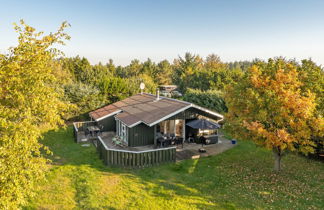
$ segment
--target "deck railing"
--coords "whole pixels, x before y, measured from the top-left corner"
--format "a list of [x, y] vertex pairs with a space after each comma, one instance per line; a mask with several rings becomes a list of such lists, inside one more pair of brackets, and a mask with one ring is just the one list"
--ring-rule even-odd
[[97, 150], [101, 159], [103, 159], [104, 163], [109, 166], [118, 166], [130, 168], [138, 168], [147, 167], [164, 163], [171, 162], [175, 162], [176, 158], [176, 147], [172, 147], [155, 149], [142, 151], [137, 151], [123, 150], [108, 148], [101, 138], [102, 137], [98, 136], [97, 146]]
[[74, 122], [73, 125], [74, 138], [77, 143], [78, 141], [78, 133], [86, 131], [86, 128], [93, 125], [97, 125], [97, 122], [95, 121], [85, 121], [83, 122]]

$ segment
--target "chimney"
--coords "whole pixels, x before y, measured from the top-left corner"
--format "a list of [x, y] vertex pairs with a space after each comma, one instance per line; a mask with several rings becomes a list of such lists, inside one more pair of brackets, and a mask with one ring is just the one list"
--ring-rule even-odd
[[160, 92], [159, 88], [157, 88], [156, 93], [156, 101], [160, 100]]

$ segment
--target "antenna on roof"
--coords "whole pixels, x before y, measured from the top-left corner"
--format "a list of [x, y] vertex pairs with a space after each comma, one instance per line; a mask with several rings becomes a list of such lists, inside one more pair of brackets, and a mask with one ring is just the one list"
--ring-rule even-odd
[[141, 94], [143, 94], [143, 91], [145, 87], [145, 85], [142, 81], [140, 84]]

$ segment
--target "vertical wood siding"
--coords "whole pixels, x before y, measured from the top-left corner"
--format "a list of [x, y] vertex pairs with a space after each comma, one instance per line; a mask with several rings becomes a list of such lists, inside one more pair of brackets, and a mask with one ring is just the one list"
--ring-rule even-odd
[[175, 162], [176, 158], [176, 148], [174, 147], [158, 149], [147, 151], [140, 151], [142, 152], [134, 151], [120, 150], [110, 149], [105, 146], [100, 137], [99, 136], [97, 144], [97, 151], [99, 154], [100, 159], [102, 159], [105, 165], [109, 166], [113, 166], [131, 168], [142, 168], [162, 164], [160, 163]]
[[150, 127], [145, 125], [146, 124], [140, 124], [132, 128], [128, 128], [128, 138], [129, 146], [133, 147], [138, 146], [142, 146], [147, 145], [154, 144], [154, 127]]
[[104, 126], [103, 130], [104, 132], [109, 131], [116, 131], [116, 122], [114, 116], [110, 116], [110, 117], [105, 118], [99, 121], [98, 122], [99, 125], [103, 125]]

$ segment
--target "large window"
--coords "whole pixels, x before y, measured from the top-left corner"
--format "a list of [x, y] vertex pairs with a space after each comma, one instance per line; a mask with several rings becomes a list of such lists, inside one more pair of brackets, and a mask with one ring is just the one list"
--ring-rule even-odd
[[184, 131], [183, 129], [184, 120], [165, 120], [167, 121], [162, 121], [157, 127], [157, 132], [159, 132], [163, 134], [175, 134], [177, 136], [182, 136]]

